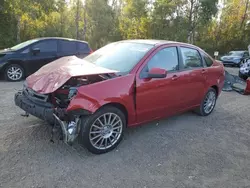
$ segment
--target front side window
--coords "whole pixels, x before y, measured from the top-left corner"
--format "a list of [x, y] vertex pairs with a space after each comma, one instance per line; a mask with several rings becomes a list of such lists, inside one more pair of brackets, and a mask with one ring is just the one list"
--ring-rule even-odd
[[194, 49], [183, 47], [181, 47], [181, 53], [183, 60], [184, 68], [186, 69], [190, 69], [195, 68], [202, 67], [202, 62], [201, 57], [198, 51]]
[[50, 40], [48, 41], [42, 41], [34, 45], [32, 48], [33, 49], [37, 48], [41, 50], [40, 51], [41, 53], [46, 52], [57, 52], [57, 42], [54, 40]]
[[116, 42], [107, 45], [103, 47], [91, 54], [84, 58], [84, 60], [102, 67], [109, 69], [115, 70], [122, 73], [127, 73], [145, 56], [148, 51], [154, 47], [154, 45], [141, 43], [129, 42]]
[[178, 70], [179, 66], [178, 65], [178, 57], [177, 48], [175, 47], [168, 47], [163, 49], [162, 49], [155, 54], [149, 61], [147, 65], [146, 70], [147, 72], [153, 68], [159, 68], [164, 69], [169, 72]]
[[19, 44], [10, 48], [12, 50], [19, 50], [28, 46], [32, 44], [33, 43], [37, 42], [39, 40], [35, 39], [31, 39], [33, 40], [29, 40]]

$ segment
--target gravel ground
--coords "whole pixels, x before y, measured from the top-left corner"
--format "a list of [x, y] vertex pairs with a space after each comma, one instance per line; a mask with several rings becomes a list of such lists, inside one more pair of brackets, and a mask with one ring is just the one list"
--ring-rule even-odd
[[[200, 117], [192, 113], [187, 113], [167, 119], [127, 130], [124, 140], [115, 151], [102, 155], [94, 155], [79, 146], [70, 147], [59, 141], [49, 143], [50, 131], [44, 122], [34, 117], [25, 118], [20, 116], [21, 110], [14, 105], [13, 98], [14, 93], [21, 87], [22, 83], [12, 83], [0, 81], [0, 102], [1, 106], [0, 113], [0, 187], [46, 187], [50, 188], [77, 187], [101, 187], [138, 188], [179, 187], [195, 187], [200, 188], [204, 187], [221, 188], [250, 187], [250, 131], [249, 116], [250, 112], [249, 105], [250, 97], [241, 95], [234, 92], [223, 92], [218, 101], [215, 111], [208, 117]], [[227, 68], [232, 72], [237, 73], [237, 68]]]

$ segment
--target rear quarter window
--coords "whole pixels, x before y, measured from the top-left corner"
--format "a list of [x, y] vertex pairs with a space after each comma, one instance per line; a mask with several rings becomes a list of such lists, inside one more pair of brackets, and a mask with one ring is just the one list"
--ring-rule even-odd
[[206, 66], [208, 67], [212, 66], [213, 62], [213, 61], [210, 57], [203, 53], [202, 54], [202, 55], [204, 59]]

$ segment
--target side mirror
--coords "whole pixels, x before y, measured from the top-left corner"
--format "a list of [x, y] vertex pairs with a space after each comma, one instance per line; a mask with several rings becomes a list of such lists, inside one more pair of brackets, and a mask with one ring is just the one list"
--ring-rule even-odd
[[157, 68], [152, 68], [148, 73], [148, 77], [146, 78], [165, 78], [167, 75], [167, 71], [165, 69]]
[[32, 54], [35, 55], [40, 53], [40, 49], [38, 48], [33, 48], [35, 49], [31, 49]]

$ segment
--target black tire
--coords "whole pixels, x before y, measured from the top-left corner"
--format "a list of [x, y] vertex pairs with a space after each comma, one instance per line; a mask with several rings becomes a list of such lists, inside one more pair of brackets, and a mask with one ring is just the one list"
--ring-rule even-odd
[[244, 75], [243, 75], [240, 71], [238, 75], [241, 79], [246, 80], [248, 79], [248, 76]]
[[[8, 65], [4, 70], [4, 72], [5, 80], [6, 80], [10, 81], [15, 82], [22, 80], [24, 77], [24, 71], [23, 67], [17, 64], [12, 64]], [[8, 71], [12, 69], [12, 68], [20, 70], [19, 71], [20, 74], [22, 74], [15, 79], [10, 77], [10, 74], [9, 76]]]
[[[106, 153], [112, 150], [118, 146], [122, 139], [123, 138], [124, 130], [126, 126], [126, 119], [124, 113], [119, 109], [115, 107], [111, 106], [107, 106], [102, 108], [92, 115], [87, 117], [83, 117], [81, 123], [81, 128], [79, 142], [80, 140], [80, 144], [87, 148], [88, 150], [89, 151], [94, 154], [101, 154]], [[91, 143], [90, 134], [91, 129], [93, 128], [92, 126], [98, 118], [107, 113], [112, 113], [118, 116], [119, 116], [120, 119], [122, 123], [121, 128], [122, 126], [122, 130], [120, 135], [113, 145], [106, 149], [99, 149], [93, 146], [93, 143]], [[99, 140], [101, 141], [100, 145], [102, 145], [103, 140]]]
[[[217, 93], [215, 89], [214, 88], [210, 88], [207, 92], [203, 99], [202, 104], [201, 102], [200, 107], [195, 110], [196, 113], [201, 116], [206, 116], [210, 115], [213, 111], [216, 105], [217, 97]], [[206, 112], [205, 107], [206, 100], [208, 96], [211, 92], [212, 93], [215, 94], [215, 99], [212, 109], [208, 112]]]

